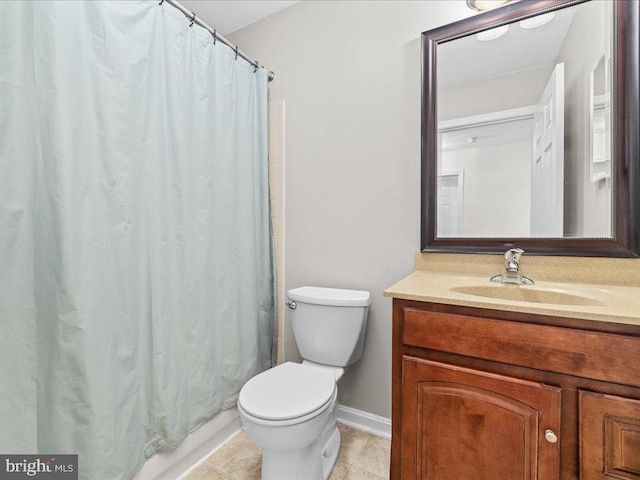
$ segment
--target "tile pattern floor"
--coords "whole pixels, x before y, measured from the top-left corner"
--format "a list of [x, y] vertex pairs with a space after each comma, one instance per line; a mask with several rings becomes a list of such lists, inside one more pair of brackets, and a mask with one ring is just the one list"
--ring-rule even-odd
[[[341, 447], [338, 459], [329, 480], [383, 480], [389, 478], [390, 449], [390, 441], [344, 425], [338, 424], [341, 435]], [[260, 480], [261, 466], [261, 450], [248, 436], [243, 429], [207, 458], [186, 476], [182, 480]]]

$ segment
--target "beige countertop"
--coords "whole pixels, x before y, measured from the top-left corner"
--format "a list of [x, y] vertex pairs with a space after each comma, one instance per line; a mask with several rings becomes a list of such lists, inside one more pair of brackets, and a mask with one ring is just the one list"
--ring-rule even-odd
[[[403, 299], [500, 310], [620, 323], [640, 326], [640, 287], [631, 282], [627, 285], [608, 283], [587, 283], [583, 281], [569, 282], [547, 281], [534, 278], [536, 285], [511, 285], [490, 282], [487, 273], [447, 273], [439, 271], [428, 271], [423, 261], [424, 255], [420, 255], [416, 263], [416, 271], [384, 291], [385, 296]], [[536, 300], [532, 301], [516, 300], [520, 297]], [[490, 271], [496, 273], [501, 273], [494, 268]], [[585, 276], [579, 275], [580, 280], [584, 280]]]

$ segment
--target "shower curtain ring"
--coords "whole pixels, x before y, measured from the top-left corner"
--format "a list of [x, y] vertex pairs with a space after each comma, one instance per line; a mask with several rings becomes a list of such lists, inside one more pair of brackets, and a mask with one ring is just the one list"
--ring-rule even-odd
[[254, 73], [258, 70], [259, 66], [258, 61], [256, 60], [253, 66], [254, 66]]
[[192, 27], [194, 23], [196, 17], [196, 13], [194, 12], [192, 12], [193, 16], [191, 19], [191, 23], [190, 23], [189, 27]]
[[235, 60], [237, 60], [238, 56], [238, 47], [236, 44], [235, 51]]
[[214, 29], [213, 36], [213, 44], [216, 45], [217, 37], [217, 31], [218, 30]]
[[164, 1], [165, 0], [160, 0], [159, 4], [157, 5], [162, 5]]

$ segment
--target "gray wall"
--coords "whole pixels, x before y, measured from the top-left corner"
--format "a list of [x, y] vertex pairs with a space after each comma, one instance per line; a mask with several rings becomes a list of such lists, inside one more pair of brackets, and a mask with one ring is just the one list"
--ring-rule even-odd
[[[361, 361], [349, 369], [339, 386], [341, 404], [390, 418], [391, 409], [391, 332], [392, 300], [383, 296], [383, 290], [413, 271], [414, 254], [420, 247], [420, 125], [421, 32], [472, 15], [463, 0], [429, 1], [420, 2], [382, 1], [304, 1], [228, 36], [230, 40], [277, 74], [269, 89], [270, 101], [284, 99], [286, 103], [285, 253], [286, 257], [285, 288], [310, 285], [370, 290], [372, 297], [365, 350]], [[287, 317], [286, 360], [299, 360]]]

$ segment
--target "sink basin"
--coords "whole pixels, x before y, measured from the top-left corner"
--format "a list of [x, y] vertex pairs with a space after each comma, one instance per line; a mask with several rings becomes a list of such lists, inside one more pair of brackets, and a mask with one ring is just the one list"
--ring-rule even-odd
[[549, 304], [573, 306], [602, 306], [606, 304], [598, 299], [586, 296], [564, 292], [560, 290], [544, 289], [529, 286], [507, 285], [501, 285], [499, 286], [463, 286], [450, 288], [452, 292], [487, 298], [541, 304]]

